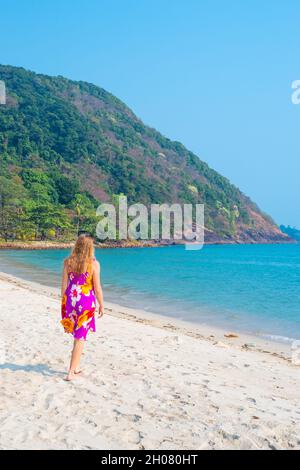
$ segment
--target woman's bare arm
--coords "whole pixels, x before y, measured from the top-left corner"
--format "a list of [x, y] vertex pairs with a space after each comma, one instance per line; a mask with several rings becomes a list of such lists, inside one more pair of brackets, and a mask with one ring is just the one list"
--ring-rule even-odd
[[67, 288], [68, 282], [68, 264], [66, 259], [64, 262], [62, 277], [61, 290], [61, 296], [63, 297]]
[[95, 261], [94, 263], [93, 272], [93, 284], [95, 293], [99, 306], [99, 317], [101, 317], [104, 313], [104, 306], [103, 293], [100, 280], [100, 266], [99, 262]]

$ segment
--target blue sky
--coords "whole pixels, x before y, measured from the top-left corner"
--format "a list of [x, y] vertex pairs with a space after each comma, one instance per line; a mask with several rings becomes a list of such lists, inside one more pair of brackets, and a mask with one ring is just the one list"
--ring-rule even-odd
[[0, 0], [0, 63], [21, 66], [42, 73], [84, 80], [100, 85], [126, 102], [144, 122], [156, 128], [172, 139], [180, 141], [228, 178], [255, 201], [265, 211], [273, 216], [276, 222], [300, 226], [300, 186], [298, 181], [300, 170], [300, 107], [291, 103], [291, 82], [300, 78], [299, 60], [300, 42], [299, 28], [300, 2], [293, 0], [286, 2], [275, 0], [226, 0], [29, 0]]

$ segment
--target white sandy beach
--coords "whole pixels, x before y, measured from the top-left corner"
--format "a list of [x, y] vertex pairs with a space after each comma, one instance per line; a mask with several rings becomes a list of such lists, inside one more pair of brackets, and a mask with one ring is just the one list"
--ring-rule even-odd
[[1, 314], [0, 347], [1, 402], [0, 407], [0, 449], [248, 449], [300, 449], [300, 367], [291, 363], [289, 347], [243, 336], [236, 339], [226, 339], [222, 331], [180, 323], [173, 320], [126, 309], [116, 305], [106, 304], [106, 315], [97, 322], [97, 332], [89, 336], [83, 360], [84, 374], [71, 383], [63, 382], [68, 365], [72, 339], [61, 330], [59, 291], [0, 274], [0, 310]]

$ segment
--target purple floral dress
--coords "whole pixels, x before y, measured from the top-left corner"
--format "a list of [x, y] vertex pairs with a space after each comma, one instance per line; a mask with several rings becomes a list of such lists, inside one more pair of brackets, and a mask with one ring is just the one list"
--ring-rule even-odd
[[63, 325], [65, 332], [72, 334], [75, 340], [86, 340], [87, 334], [89, 330], [96, 332], [95, 321], [95, 316], [94, 316], [96, 305], [95, 292], [94, 292], [92, 275], [88, 272], [80, 274], [70, 272], [68, 275], [68, 285], [62, 300], [61, 312], [62, 316], [61, 324]]

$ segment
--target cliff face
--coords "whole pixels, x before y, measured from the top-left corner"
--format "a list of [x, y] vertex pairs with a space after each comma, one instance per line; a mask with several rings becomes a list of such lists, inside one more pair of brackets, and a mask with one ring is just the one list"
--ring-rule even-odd
[[74, 213], [74, 202], [80, 200], [94, 208], [99, 201], [109, 201], [113, 194], [125, 193], [130, 202], [155, 203], [204, 203], [206, 216], [206, 240], [220, 242], [289, 242], [289, 237], [281, 232], [267, 215], [263, 214], [257, 206], [237, 188], [178, 142], [174, 142], [163, 136], [157, 131], [143, 124], [125, 104], [101, 88], [85, 82], [76, 82], [60, 77], [50, 77], [9, 66], [0, 66], [0, 79], [6, 83], [7, 99], [6, 105], [0, 106], [0, 140], [1, 176], [3, 180], [18, 185], [26, 200], [36, 203], [36, 192], [38, 183], [48, 195], [42, 193], [39, 200], [46, 197], [53, 210], [59, 207], [71, 224]]

